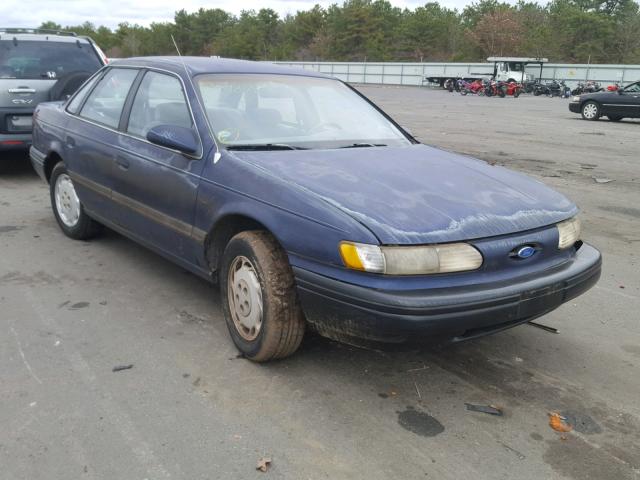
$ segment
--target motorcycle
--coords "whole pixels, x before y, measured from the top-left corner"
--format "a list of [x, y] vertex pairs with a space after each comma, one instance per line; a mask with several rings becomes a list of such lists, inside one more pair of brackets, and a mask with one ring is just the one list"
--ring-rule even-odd
[[460, 91], [461, 95], [474, 94], [482, 96], [485, 94], [484, 83], [479, 79], [472, 82], [467, 82], [463, 80], [460, 81]]
[[524, 92], [530, 94], [534, 92], [535, 88], [539, 83], [539, 81], [537, 80], [528, 80], [524, 82], [523, 87]]
[[506, 83], [506, 89], [505, 93], [509, 96], [512, 96], [517, 99], [522, 92], [524, 88], [523, 85], [513, 81]]
[[612, 92], [613, 92], [617, 91], [621, 89], [621, 85], [618, 83], [613, 84], [615, 85], [611, 85], [607, 86], [607, 91]]
[[443, 87], [451, 93], [455, 90], [455, 91], [459, 92], [460, 90], [460, 83], [462, 80], [462, 78], [458, 76], [456, 79], [450, 78], [445, 81]]
[[485, 96], [499, 96], [503, 99], [506, 95], [506, 83], [497, 81], [492, 79], [486, 84], [485, 89]]
[[548, 84], [544, 84], [540, 82], [538, 82], [534, 85], [533, 90], [533, 95], [536, 96], [545, 95], [549, 95], [550, 93], [550, 89]]

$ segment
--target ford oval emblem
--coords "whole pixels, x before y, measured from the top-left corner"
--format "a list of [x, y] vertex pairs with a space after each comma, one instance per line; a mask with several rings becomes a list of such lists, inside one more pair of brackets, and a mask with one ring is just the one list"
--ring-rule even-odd
[[533, 246], [529, 245], [525, 245], [517, 249], [515, 253], [518, 258], [523, 259], [529, 258], [535, 254], [536, 250]]

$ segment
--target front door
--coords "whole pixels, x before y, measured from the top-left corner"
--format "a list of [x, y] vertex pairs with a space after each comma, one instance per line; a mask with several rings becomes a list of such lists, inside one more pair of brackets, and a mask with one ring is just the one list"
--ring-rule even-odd
[[132, 101], [128, 119], [124, 119], [123, 133], [119, 137], [117, 145], [118, 149], [113, 168], [114, 181], [112, 199], [118, 206], [120, 212], [118, 222], [134, 235], [162, 250], [173, 257], [195, 263], [195, 244], [199, 241], [192, 236], [198, 186], [204, 162], [202, 148], [194, 157], [150, 143], [146, 138], [147, 132], [153, 127], [159, 125], [173, 125], [188, 128], [195, 128], [192, 115], [180, 79], [175, 75], [149, 70], [145, 74]]

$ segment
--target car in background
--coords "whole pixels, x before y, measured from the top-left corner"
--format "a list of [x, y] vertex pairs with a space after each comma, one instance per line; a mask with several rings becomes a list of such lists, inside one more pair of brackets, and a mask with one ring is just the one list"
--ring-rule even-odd
[[593, 121], [600, 119], [603, 116], [607, 116], [610, 121], [616, 122], [626, 118], [640, 118], [640, 82], [636, 82], [614, 91], [606, 91], [583, 94], [572, 97], [569, 107], [570, 112], [580, 113], [583, 119]]
[[244, 356], [257, 362], [288, 356], [297, 349], [308, 326], [328, 337], [350, 343], [389, 342], [441, 338], [457, 342], [505, 330], [542, 315], [586, 291], [598, 281], [601, 269], [601, 253], [581, 240], [577, 207], [562, 195], [528, 177], [475, 159], [423, 145], [355, 89], [335, 78], [301, 69], [290, 69], [266, 63], [202, 58], [131, 58], [111, 63], [85, 84], [68, 102], [42, 103], [36, 111], [31, 159], [37, 173], [49, 183], [52, 212], [64, 234], [75, 239], [91, 238], [103, 224], [144, 245], [194, 273], [220, 284], [222, 309], [232, 340]]
[[66, 99], [72, 94], [94, 73], [107, 63], [106, 56], [90, 38], [78, 36], [74, 33], [49, 30], [13, 28], [0, 28], [0, 153], [4, 150], [27, 149], [31, 144], [32, 115], [35, 108], [40, 102]]

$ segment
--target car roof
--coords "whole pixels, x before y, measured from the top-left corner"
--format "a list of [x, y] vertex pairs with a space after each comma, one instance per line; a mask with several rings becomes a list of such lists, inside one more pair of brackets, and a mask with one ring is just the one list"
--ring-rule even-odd
[[59, 43], [90, 43], [90, 40], [86, 37], [81, 36], [59, 35], [55, 33], [18, 33], [8, 32], [0, 30], [0, 40], [13, 40], [14, 38], [19, 41], [49, 41]]
[[115, 60], [108, 65], [113, 66], [135, 66], [165, 69], [177, 73], [184, 73], [185, 65], [191, 76], [210, 73], [244, 73], [294, 75], [323, 78], [334, 78], [329, 76], [312, 71], [299, 68], [284, 67], [267, 62], [262, 62], [220, 58], [216, 57], [164, 56], [160, 57], [138, 57]]

